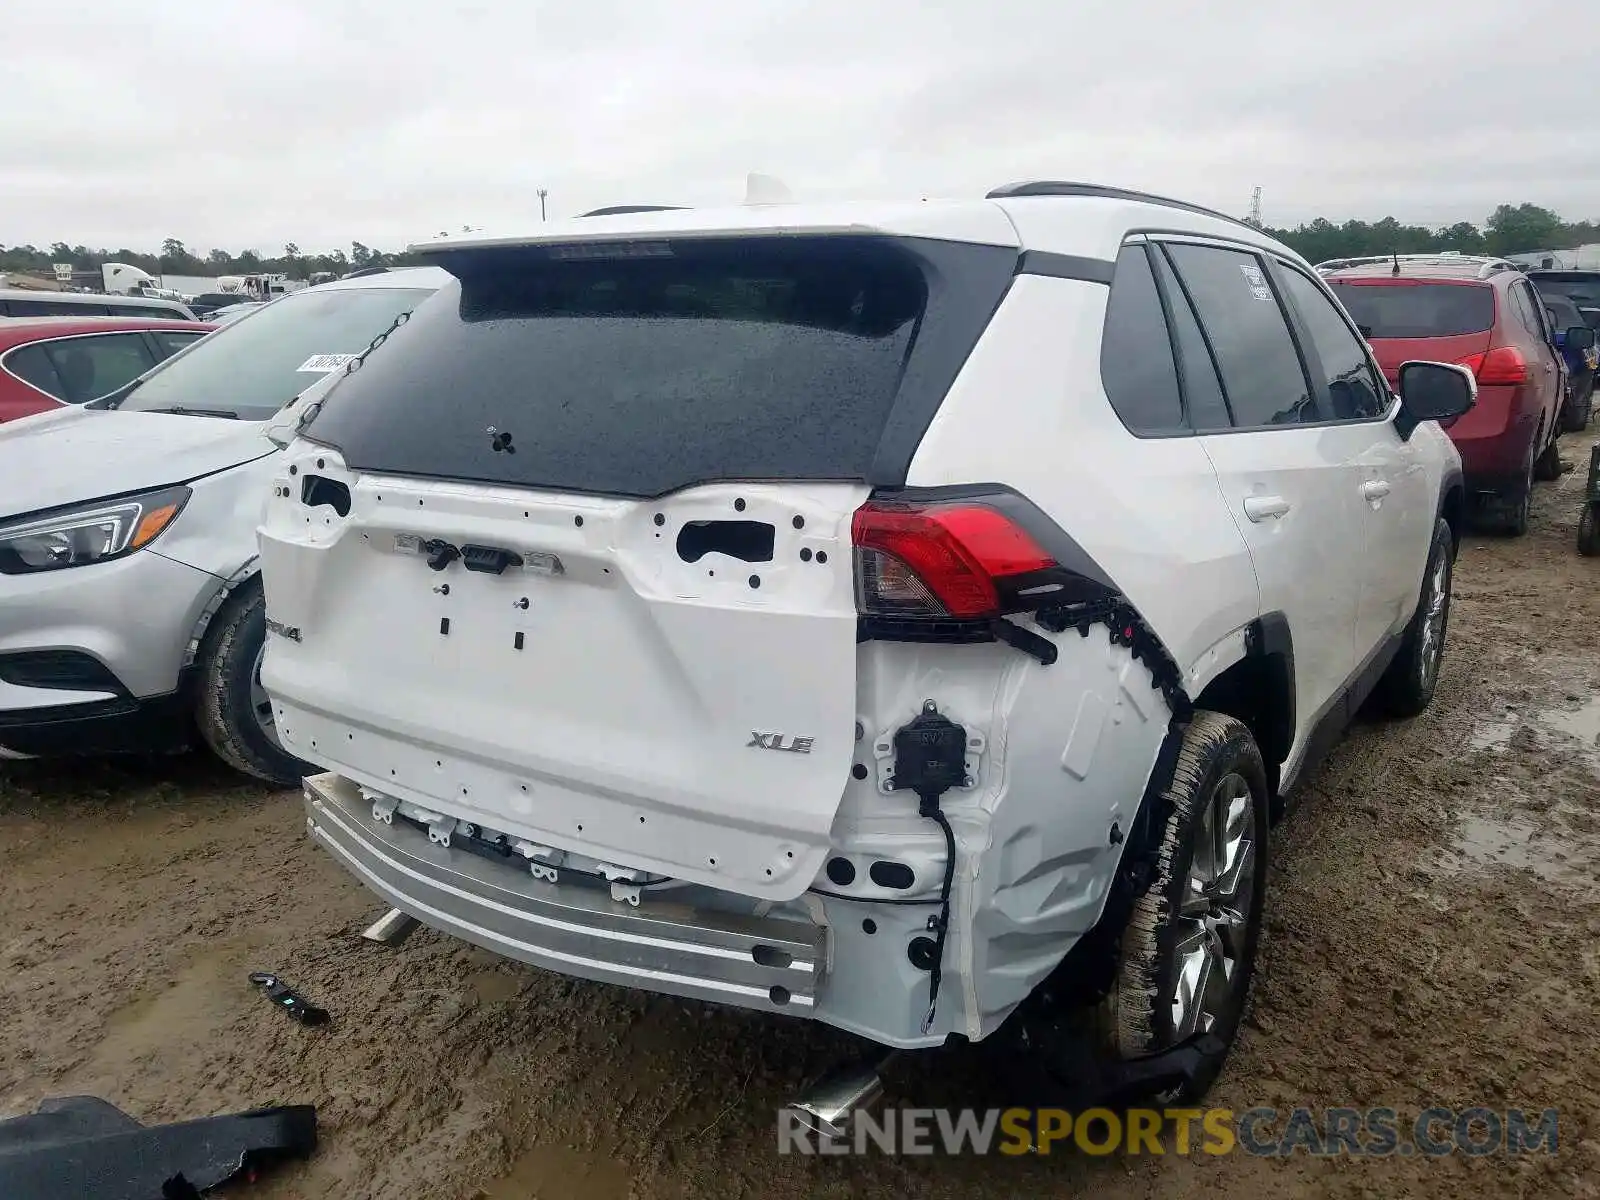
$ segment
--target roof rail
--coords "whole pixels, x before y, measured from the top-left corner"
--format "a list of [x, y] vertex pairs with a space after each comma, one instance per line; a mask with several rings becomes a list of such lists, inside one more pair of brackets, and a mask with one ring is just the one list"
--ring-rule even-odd
[[1184, 201], [1129, 189], [1080, 182], [1039, 180], [1014, 183], [995, 188], [986, 194], [987, 199], [1030, 197], [1084, 197], [1114, 199], [1153, 204], [1181, 210], [1222, 220], [1261, 232], [1258, 228], [1240, 219], [1218, 211]]
[[1503, 258], [1450, 251], [1400, 254], [1387, 254], [1330, 259], [1313, 265], [1320, 272], [1335, 271], [1360, 266], [1387, 264], [1423, 266], [1469, 267], [1476, 264], [1476, 278], [1485, 279], [1504, 270], [1519, 270], [1517, 265]]
[[629, 214], [662, 211], [675, 211], [680, 210], [685, 206], [649, 205], [618, 205], [599, 208], [580, 214], [579, 217], [592, 217]]
[[344, 280], [361, 278], [388, 272], [390, 267], [379, 265], [356, 269], [339, 277]]

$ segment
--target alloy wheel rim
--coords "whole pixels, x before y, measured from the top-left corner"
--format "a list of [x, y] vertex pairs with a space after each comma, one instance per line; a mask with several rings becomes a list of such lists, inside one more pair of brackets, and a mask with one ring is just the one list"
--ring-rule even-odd
[[1429, 576], [1429, 586], [1425, 601], [1426, 605], [1421, 630], [1420, 680], [1425, 687], [1432, 682], [1437, 672], [1442, 656], [1448, 595], [1447, 586], [1448, 564], [1442, 555]]
[[1212, 1030], [1235, 1003], [1252, 915], [1256, 851], [1255, 807], [1248, 782], [1238, 772], [1230, 772], [1217, 782], [1206, 802], [1177, 919], [1176, 966], [1171, 1009], [1175, 1043]]

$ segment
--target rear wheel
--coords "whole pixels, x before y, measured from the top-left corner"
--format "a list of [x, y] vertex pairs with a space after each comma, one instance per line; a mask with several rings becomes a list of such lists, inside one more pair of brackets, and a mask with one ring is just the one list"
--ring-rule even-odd
[[1126, 1060], [1149, 1056], [1209, 1033], [1219, 1040], [1221, 1049], [1207, 1057], [1182, 1099], [1202, 1096], [1220, 1072], [1237, 1033], [1250, 986], [1261, 927], [1268, 861], [1269, 790], [1262, 756], [1249, 729], [1235, 718], [1200, 710], [1185, 730], [1172, 780], [1162, 797], [1167, 813], [1150, 888], [1136, 901], [1122, 936], [1114, 982], [1098, 1013], [1103, 1037], [1111, 1053]]
[[1448, 523], [1441, 519], [1437, 521], [1416, 611], [1407, 627], [1399, 650], [1374, 689], [1371, 699], [1372, 707], [1390, 717], [1406, 718], [1418, 715], [1428, 707], [1435, 692], [1447, 631], [1453, 575], [1453, 536]]
[[1586, 502], [1583, 507], [1578, 526], [1578, 549], [1581, 555], [1591, 557], [1600, 556], [1600, 516], [1595, 502]]
[[269, 783], [290, 786], [315, 769], [283, 751], [276, 739], [272, 705], [260, 682], [266, 630], [265, 602], [259, 579], [241, 585], [212, 620], [197, 660], [198, 684], [196, 723], [203, 738], [217, 756], [236, 769]]
[[1561, 473], [1561, 463], [1557, 436], [1553, 431], [1550, 439], [1534, 461], [1533, 476], [1540, 481], [1550, 481], [1558, 479]]
[[1496, 501], [1498, 505], [1498, 529], [1514, 538], [1521, 538], [1528, 530], [1528, 518], [1533, 510], [1533, 459], [1529, 458], [1523, 470], [1522, 481]]
[[1564, 432], [1580, 432], [1587, 428], [1591, 417], [1595, 380], [1591, 379], [1575, 390], [1569, 403], [1563, 410], [1561, 427]]

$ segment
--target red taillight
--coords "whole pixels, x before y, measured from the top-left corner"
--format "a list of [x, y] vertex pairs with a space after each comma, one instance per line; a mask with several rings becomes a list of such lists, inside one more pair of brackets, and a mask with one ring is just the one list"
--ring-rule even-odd
[[1505, 346], [1457, 360], [1460, 365], [1465, 365], [1472, 371], [1480, 384], [1489, 385], [1513, 385], [1527, 382], [1529, 376], [1527, 360], [1516, 347]]
[[1056, 563], [1021, 526], [994, 508], [967, 502], [920, 504], [869, 501], [854, 513], [852, 535], [854, 543], [858, 608], [864, 614], [889, 617], [974, 619], [998, 616], [1003, 609], [997, 581], [1055, 567]]

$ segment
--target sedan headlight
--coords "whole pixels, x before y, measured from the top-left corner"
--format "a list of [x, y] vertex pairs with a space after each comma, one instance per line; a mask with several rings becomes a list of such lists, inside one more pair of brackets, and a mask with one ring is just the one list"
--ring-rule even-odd
[[88, 503], [47, 515], [0, 523], [0, 574], [23, 574], [102, 562], [127, 555], [153, 542], [175, 519], [192, 493], [188, 487], [176, 486], [140, 495]]

